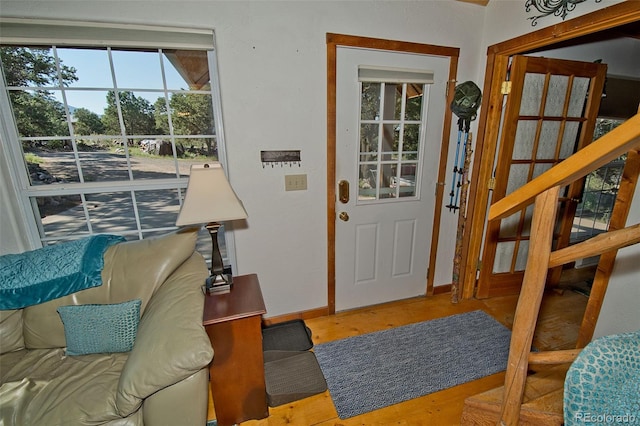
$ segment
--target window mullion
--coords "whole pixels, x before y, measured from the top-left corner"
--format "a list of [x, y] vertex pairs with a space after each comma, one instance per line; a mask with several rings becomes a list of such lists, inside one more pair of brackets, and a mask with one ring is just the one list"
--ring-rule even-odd
[[83, 184], [77, 183], [62, 185], [43, 185], [33, 186], [24, 190], [24, 193], [31, 197], [42, 196], [49, 196], [68, 195], [84, 193], [95, 193], [116, 191], [141, 190], [160, 190], [170, 188], [187, 188], [188, 178], [165, 178], [163, 179], [153, 179], [133, 181], [88, 182]]
[[130, 192], [131, 196], [132, 204], [136, 226], [137, 232], [138, 230], [139, 239], [143, 238], [141, 229], [142, 229], [137, 203], [136, 199], [135, 190], [131, 190]]
[[377, 156], [376, 191], [376, 200], [380, 200], [380, 189], [382, 181], [382, 146], [384, 134], [385, 100], [385, 84], [384, 82], [380, 84], [380, 94], [379, 115], [378, 138]]
[[[56, 66], [57, 77], [58, 81], [58, 88], [62, 97], [64, 110], [67, 117], [71, 117], [65, 89], [63, 82], [62, 72], [56, 46], [52, 46], [52, 49]], [[73, 125], [71, 120], [67, 119], [67, 124], [69, 132], [69, 139], [71, 143], [80, 183], [84, 183], [84, 176], [80, 161]]]
[[402, 83], [401, 102], [400, 117], [399, 125], [400, 127], [399, 132], [397, 168], [396, 173], [396, 197], [400, 199], [400, 186], [401, 182], [400, 180], [402, 173], [402, 160], [404, 137], [404, 130], [406, 107], [407, 83]]
[[[83, 207], [83, 211], [89, 234], [93, 234], [93, 229], [92, 224], [90, 218], [90, 214], [88, 210], [88, 204], [86, 199], [85, 192], [80, 194], [82, 209]], [[41, 235], [45, 235], [44, 231]]]
[[125, 154], [127, 169], [129, 175], [129, 179], [133, 181], [133, 174], [131, 165], [127, 134], [123, 116], [120, 98], [120, 94], [118, 88], [115, 71], [115, 67], [113, 61], [112, 50], [109, 46], [107, 49], [112, 80], [114, 92], [114, 101], [116, 105], [117, 112], [121, 133], [123, 147]]
[[158, 53], [162, 78], [163, 90], [167, 114], [168, 125], [169, 131], [169, 137], [171, 141], [174, 160], [175, 169], [176, 177], [180, 177], [180, 173], [177, 155], [177, 151], [176, 140], [174, 132], [169, 96], [167, 85], [164, 63], [162, 56], [162, 50], [159, 48]]

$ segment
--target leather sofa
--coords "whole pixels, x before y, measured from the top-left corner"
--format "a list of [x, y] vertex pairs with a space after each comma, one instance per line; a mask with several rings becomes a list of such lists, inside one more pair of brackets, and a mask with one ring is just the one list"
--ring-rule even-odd
[[[23, 309], [0, 311], [0, 425], [138, 425], [205, 426], [207, 417], [208, 393], [208, 366], [213, 356], [213, 350], [202, 324], [204, 297], [201, 287], [208, 273], [204, 260], [195, 250], [197, 230], [191, 229], [144, 240], [119, 243], [108, 248], [104, 254], [101, 285]], [[99, 353], [71, 356], [65, 352], [65, 330], [57, 307], [71, 305], [116, 304], [140, 298], [140, 318], [132, 351], [117, 353]]]

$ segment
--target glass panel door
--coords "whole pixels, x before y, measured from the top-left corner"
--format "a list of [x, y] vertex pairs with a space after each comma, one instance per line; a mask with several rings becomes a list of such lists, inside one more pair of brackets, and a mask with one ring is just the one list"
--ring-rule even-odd
[[[491, 202], [499, 200], [559, 163], [590, 142], [607, 65], [518, 56], [513, 59], [511, 72], [512, 88], [507, 100], [496, 169], [496, 185]], [[507, 218], [490, 224], [488, 228], [478, 291], [479, 297], [517, 292], [523, 276], [529, 245], [532, 204]], [[553, 243], [556, 248], [567, 246], [577, 197], [581, 182], [564, 189], [561, 196], [558, 223]]]

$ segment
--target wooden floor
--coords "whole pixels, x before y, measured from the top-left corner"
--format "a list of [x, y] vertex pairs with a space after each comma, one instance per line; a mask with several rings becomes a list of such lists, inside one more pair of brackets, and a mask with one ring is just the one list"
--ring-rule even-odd
[[[244, 422], [242, 426], [291, 425], [333, 425], [337, 426], [364, 425], [452, 425], [459, 424], [465, 398], [503, 385], [504, 373], [499, 373], [488, 377], [345, 420], [339, 419], [328, 391], [318, 395], [270, 409], [270, 414], [267, 419]], [[306, 324], [312, 330], [314, 343], [318, 344], [343, 338], [480, 309], [491, 315], [506, 326], [511, 328], [518, 296], [505, 296], [482, 300], [466, 300], [454, 305], [450, 303], [450, 294], [443, 294], [427, 298], [417, 298], [394, 302], [307, 320]], [[538, 350], [566, 349], [574, 348], [580, 324], [588, 298], [574, 291], [549, 291], [545, 294], [533, 343]], [[214, 409], [210, 401], [209, 418], [215, 418]], [[572, 281], [582, 279], [577, 277], [567, 273], [567, 280]]]

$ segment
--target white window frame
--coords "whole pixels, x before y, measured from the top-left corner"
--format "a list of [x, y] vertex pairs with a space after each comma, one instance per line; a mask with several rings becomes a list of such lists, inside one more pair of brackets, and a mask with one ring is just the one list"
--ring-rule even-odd
[[[0, 45], [76, 47], [118, 48], [129, 47], [159, 49], [190, 49], [203, 50], [207, 52], [218, 159], [229, 176], [223, 123], [221, 95], [215, 45], [215, 32], [211, 29], [192, 29], [154, 26], [71, 21], [0, 18], [1, 34]], [[35, 186], [31, 184], [25, 165], [19, 137], [4, 77], [0, 68], [0, 140], [2, 144], [0, 152], [9, 166], [11, 183], [18, 195], [17, 213], [22, 217], [28, 230], [25, 241], [31, 249], [40, 248], [48, 238], [42, 238], [38, 229], [39, 223], [31, 204], [34, 197], [46, 195], [83, 194], [105, 192], [129, 192], [137, 190], [165, 189], [170, 182], [173, 189], [183, 190], [187, 186], [188, 178], [145, 180], [134, 180], [115, 182], [96, 182]], [[225, 232], [227, 257], [226, 261], [235, 267], [235, 243], [232, 229]], [[136, 218], [136, 229], [139, 239], [143, 238], [140, 223]], [[174, 227], [145, 229], [149, 232], [178, 229]], [[182, 204], [183, 194], [179, 196]]]

